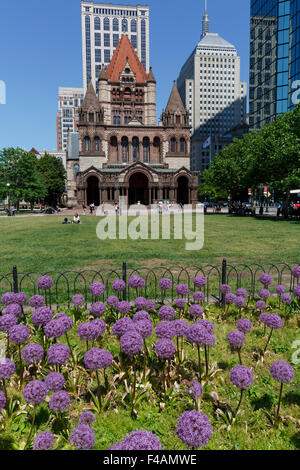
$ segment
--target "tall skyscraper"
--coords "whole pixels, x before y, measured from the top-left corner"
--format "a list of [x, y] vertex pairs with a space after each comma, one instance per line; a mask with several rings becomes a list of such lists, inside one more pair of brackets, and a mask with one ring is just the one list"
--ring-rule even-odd
[[79, 106], [82, 104], [84, 93], [82, 88], [75, 88], [59, 87], [58, 94], [58, 103], [57, 126], [57, 151], [59, 152], [66, 151], [68, 142], [68, 132], [76, 132], [77, 128], [78, 110]]
[[209, 19], [206, 6], [202, 24], [202, 32], [201, 39], [184, 65], [177, 80], [178, 89], [182, 100], [190, 114], [191, 138], [191, 170], [205, 170], [210, 164], [210, 155], [203, 157], [203, 144], [216, 136], [222, 136], [232, 128], [245, 122], [246, 118], [247, 84], [240, 81], [240, 58], [235, 47], [217, 34], [209, 32]]
[[97, 80], [102, 66], [107, 67], [119, 42], [122, 34], [127, 35], [131, 42], [146, 72], [149, 73], [149, 6], [129, 6], [98, 3], [82, 0], [81, 4], [82, 26], [82, 46], [83, 68], [83, 84], [85, 92], [91, 77], [97, 93], [98, 82]]
[[255, 130], [261, 129], [264, 125], [269, 123], [279, 115], [293, 109], [295, 104], [294, 93], [300, 88], [296, 81], [300, 79], [300, 1], [294, 0], [251, 0], [250, 39], [250, 94], [249, 117], [250, 129]]

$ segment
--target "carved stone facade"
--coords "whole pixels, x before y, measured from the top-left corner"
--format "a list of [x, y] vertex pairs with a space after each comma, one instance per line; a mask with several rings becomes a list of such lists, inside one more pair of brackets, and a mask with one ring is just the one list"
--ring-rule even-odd
[[159, 126], [156, 126], [156, 83], [152, 70], [147, 75], [127, 36], [123, 36], [106, 71], [102, 68], [99, 77], [99, 92], [97, 96], [90, 81], [84, 101], [79, 111], [78, 131], [79, 135], [79, 160], [68, 159], [67, 165], [68, 181], [68, 197], [70, 206], [109, 203], [118, 202], [120, 197], [126, 198], [128, 204], [140, 203], [145, 205], [154, 204], [162, 200], [185, 204], [197, 202], [198, 175], [190, 171], [190, 149], [189, 116], [181, 101], [175, 82], [166, 108], [163, 112]]

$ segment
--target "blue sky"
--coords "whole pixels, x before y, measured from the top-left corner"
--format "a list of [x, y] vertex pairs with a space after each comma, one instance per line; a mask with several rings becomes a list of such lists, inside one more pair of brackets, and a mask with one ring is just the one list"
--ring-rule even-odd
[[[2, 2], [0, 20], [0, 50], [1, 57], [0, 80], [5, 81], [7, 89], [6, 105], [0, 104], [0, 148], [11, 146], [24, 148], [28, 150], [33, 146], [39, 150], [56, 150], [56, 127], [57, 95], [59, 86], [82, 87], [81, 27], [80, 0], [53, 0], [45, 2], [40, 0], [15, 0]], [[173, 82], [177, 77], [181, 67], [190, 54], [200, 38], [202, 17], [204, 8], [204, 0], [148, 0], [148, 2], [124, 0], [120, 0], [115, 4], [148, 4], [150, 8], [150, 61], [157, 80], [157, 118], [166, 105]], [[241, 59], [241, 79], [248, 82], [249, 58], [249, 0], [208, 0], [208, 10], [211, 23], [211, 32], [218, 32], [222, 37], [236, 46]]]

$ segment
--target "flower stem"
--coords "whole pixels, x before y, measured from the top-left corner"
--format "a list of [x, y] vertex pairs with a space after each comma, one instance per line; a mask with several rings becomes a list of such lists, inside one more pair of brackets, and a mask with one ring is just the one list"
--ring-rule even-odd
[[205, 345], [205, 355], [206, 371], [206, 376], [208, 376], [209, 367], [208, 356], [208, 346]]
[[98, 370], [96, 370], [97, 386], [98, 384], [97, 389], [97, 393], [99, 402], [100, 412], [102, 411], [102, 401], [101, 390], [100, 381], [99, 377]]
[[276, 414], [276, 418], [280, 417], [279, 416], [279, 414], [281, 402], [283, 387], [283, 383], [281, 383], [279, 398], [279, 400]]
[[30, 441], [32, 434], [34, 426], [36, 414], [36, 406], [34, 406], [32, 421], [30, 432], [28, 438], [24, 447], [24, 449], [25, 451]]
[[23, 368], [21, 352], [21, 346], [19, 343], [18, 347], [19, 355], [20, 373], [19, 371], [20, 377], [20, 390], [22, 389], [23, 377]]
[[8, 399], [7, 390], [5, 382], [5, 380], [2, 380], [4, 393], [6, 400], [6, 407], [8, 418], [9, 416], [9, 403]]
[[202, 375], [201, 358], [200, 350], [200, 346], [201, 345], [197, 344], [198, 356], [198, 363], [199, 379], [201, 383]]
[[271, 329], [267, 342], [265, 347], [263, 353], [265, 353], [270, 341], [273, 331], [273, 329]]
[[65, 332], [65, 334], [68, 346], [70, 350], [71, 356], [73, 362], [74, 368], [76, 368], [76, 364], [72, 349], [72, 347], [71, 347], [69, 338], [67, 332]]
[[234, 416], [235, 419], [237, 415], [240, 408], [242, 402], [243, 394], [244, 391], [245, 390], [241, 389], [240, 399], [235, 413]]
[[132, 402], [132, 412], [134, 408], [135, 397], [136, 391], [136, 362], [134, 362], [133, 367], [134, 374], [133, 375], [133, 385]]
[[241, 365], [242, 365], [241, 350], [241, 348], [238, 349], [238, 353], [240, 364]]

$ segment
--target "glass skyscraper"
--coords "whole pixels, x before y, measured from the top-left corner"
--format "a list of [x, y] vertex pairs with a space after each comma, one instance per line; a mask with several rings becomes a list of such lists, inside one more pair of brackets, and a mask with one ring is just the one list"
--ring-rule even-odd
[[250, 74], [249, 95], [250, 99], [249, 110], [249, 119], [250, 129], [261, 129], [264, 125], [269, 123], [279, 115], [292, 109], [294, 105], [293, 96], [296, 88], [300, 88], [295, 82], [300, 79], [300, 0], [251, 0], [250, 54]]

